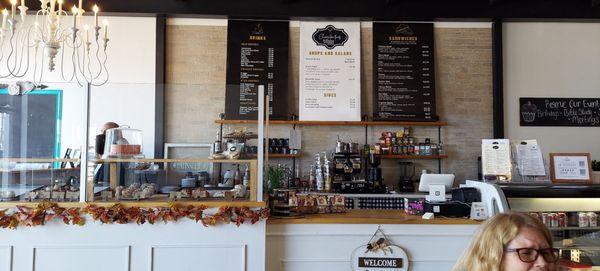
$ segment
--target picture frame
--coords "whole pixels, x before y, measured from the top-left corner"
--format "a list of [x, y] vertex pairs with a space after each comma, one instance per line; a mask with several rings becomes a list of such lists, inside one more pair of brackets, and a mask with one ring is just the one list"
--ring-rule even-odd
[[550, 153], [550, 167], [551, 181], [554, 183], [567, 183], [571, 182], [578, 183], [587, 183], [591, 182], [592, 176], [591, 157], [591, 153]]

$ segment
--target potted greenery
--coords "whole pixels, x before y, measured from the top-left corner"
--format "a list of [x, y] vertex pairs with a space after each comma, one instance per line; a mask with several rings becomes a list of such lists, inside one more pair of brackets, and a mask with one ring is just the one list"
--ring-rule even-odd
[[592, 171], [593, 169], [592, 176], [592, 182], [598, 184], [600, 184], [600, 161], [596, 160], [593, 160], [592, 163]]
[[265, 191], [269, 191], [267, 192], [272, 195], [273, 189], [277, 189], [282, 187], [284, 181], [285, 173], [284, 169], [280, 167], [268, 166], [266, 173], [266, 184], [265, 182], [266, 187]]

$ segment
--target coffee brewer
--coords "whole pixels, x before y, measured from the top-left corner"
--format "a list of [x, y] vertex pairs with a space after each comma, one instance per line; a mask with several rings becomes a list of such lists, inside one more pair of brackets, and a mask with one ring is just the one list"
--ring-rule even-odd
[[399, 191], [400, 192], [415, 192], [414, 180], [415, 172], [415, 167], [414, 163], [410, 162], [399, 162], [400, 168]]

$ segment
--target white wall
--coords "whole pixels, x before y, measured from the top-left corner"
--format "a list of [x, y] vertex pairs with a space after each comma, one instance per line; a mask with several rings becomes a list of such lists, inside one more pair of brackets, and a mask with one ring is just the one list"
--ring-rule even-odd
[[[90, 115], [90, 146], [94, 144], [93, 139], [104, 122], [113, 121], [119, 124], [142, 130], [144, 143], [143, 150], [146, 157], [153, 157], [154, 149], [155, 73], [156, 53], [156, 19], [152, 17], [120, 17], [109, 16], [100, 18], [101, 22], [106, 18], [109, 22], [109, 45], [107, 51], [108, 56], [107, 66], [109, 70], [110, 78], [106, 85], [92, 88]], [[51, 89], [63, 89], [63, 117], [61, 126], [61, 157], [64, 153], [66, 148], [80, 148], [86, 120], [82, 118], [84, 102], [83, 97], [85, 89], [76, 82], [68, 83], [63, 80], [60, 71], [60, 54], [57, 58], [57, 69], [53, 72], [45, 71], [43, 82]], [[81, 24], [92, 24], [93, 16], [86, 16]], [[1, 81], [32, 80], [31, 75], [21, 78]], [[25, 23], [30, 23], [34, 21], [34, 16], [28, 16]], [[66, 75], [70, 71], [67, 66]], [[65, 61], [70, 61], [68, 57]]]
[[504, 102], [505, 134], [506, 138], [515, 139], [538, 139], [547, 158], [547, 152], [591, 152], [594, 159], [600, 159], [600, 145], [597, 140], [600, 136], [600, 127], [519, 127], [519, 110], [518, 103], [520, 97], [600, 97], [600, 23], [505, 23], [503, 27], [504, 83]]
[[104, 86], [92, 88], [91, 104], [90, 136], [95, 136], [104, 122], [113, 121], [119, 124], [142, 130], [143, 134], [143, 153], [148, 157], [153, 157], [154, 151], [155, 113], [155, 74], [156, 52], [156, 19], [152, 17], [109, 17], [110, 25], [110, 44], [111, 48], [109, 61], [107, 65], [110, 69], [110, 82]]

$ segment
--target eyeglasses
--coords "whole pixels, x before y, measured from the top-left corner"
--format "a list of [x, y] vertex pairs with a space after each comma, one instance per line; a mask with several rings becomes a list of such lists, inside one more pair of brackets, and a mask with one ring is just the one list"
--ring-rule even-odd
[[535, 262], [540, 254], [541, 254], [545, 261], [549, 263], [553, 263], [559, 261], [559, 249], [553, 248], [538, 249], [530, 248], [518, 248], [516, 249], [505, 249], [504, 252], [515, 252], [518, 254], [519, 258], [522, 262], [529, 263]]

